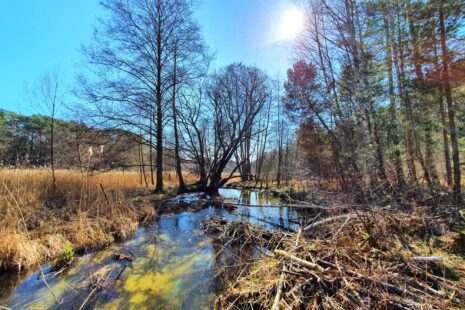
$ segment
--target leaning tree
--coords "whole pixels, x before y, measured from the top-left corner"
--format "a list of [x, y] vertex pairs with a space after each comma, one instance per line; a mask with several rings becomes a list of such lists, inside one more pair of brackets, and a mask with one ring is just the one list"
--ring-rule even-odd
[[229, 180], [240, 166], [251, 160], [247, 157], [233, 163], [227, 177], [223, 177], [223, 173], [230, 162], [233, 155], [244, 142], [248, 142], [256, 133], [253, 126], [255, 118], [262, 109], [270, 96], [270, 81], [266, 74], [259, 69], [241, 64], [232, 64], [219, 73], [213, 76], [208, 86], [209, 107], [212, 117], [211, 121], [213, 130], [210, 142], [214, 147], [210, 148], [209, 161], [208, 183], [206, 187], [207, 192], [214, 193]]

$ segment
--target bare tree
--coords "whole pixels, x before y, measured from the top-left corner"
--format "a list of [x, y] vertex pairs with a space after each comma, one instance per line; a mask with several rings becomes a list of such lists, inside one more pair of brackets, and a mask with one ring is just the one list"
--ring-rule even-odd
[[211, 123], [207, 116], [207, 104], [205, 92], [205, 79], [197, 80], [197, 85], [190, 87], [189, 91], [183, 92], [180, 101], [178, 113], [182, 129], [180, 137], [187, 157], [196, 164], [199, 181], [196, 187], [202, 191], [206, 191], [207, 181], [207, 172], [209, 168], [208, 162], [207, 142], [208, 128]]
[[[83, 97], [95, 104], [93, 116], [103, 120], [107, 126], [118, 127], [135, 132], [142, 132], [147, 141], [151, 141], [155, 130], [156, 164], [156, 191], [163, 191], [163, 175], [164, 127], [167, 123], [171, 106], [173, 83], [173, 58], [179, 58], [180, 52], [184, 47], [178, 40], [173, 40], [174, 37], [183, 38], [182, 34], [174, 36], [187, 28], [191, 33], [198, 32], [198, 28], [192, 27], [192, 0], [103, 0], [101, 5], [109, 13], [107, 19], [101, 21], [95, 32], [94, 44], [83, 48], [90, 74], [80, 77]], [[150, 142], [150, 148], [154, 147]], [[178, 54], [174, 57], [176, 50]]]
[[50, 163], [52, 175], [52, 187], [54, 191], [56, 187], [55, 169], [54, 142], [56, 116], [63, 104], [65, 93], [65, 87], [61, 84], [62, 79], [58, 70], [54, 70], [56, 71], [43, 73], [36, 81], [31, 89], [27, 89], [28, 99], [31, 105], [39, 107], [40, 111], [50, 117]]
[[[209, 183], [207, 187], [207, 191], [212, 192], [217, 192], [243, 163], [237, 161], [231, 170], [228, 177], [223, 177], [222, 175], [227, 165], [236, 151], [245, 140], [256, 134], [255, 132], [251, 132], [254, 120], [263, 107], [270, 95], [269, 84], [269, 79], [263, 72], [256, 68], [245, 66], [241, 64], [233, 64], [214, 76], [208, 87], [208, 93], [210, 108], [213, 118], [212, 123], [213, 131], [213, 152], [210, 156], [210, 170], [208, 175]], [[242, 158], [244, 162], [247, 158]]]
[[178, 94], [185, 87], [190, 87], [193, 83], [207, 74], [208, 69], [211, 58], [203, 41], [198, 24], [193, 21], [191, 6], [187, 6], [177, 12], [177, 25], [172, 36], [172, 78], [172, 95], [171, 102], [174, 143], [174, 152], [175, 168], [178, 179], [178, 193], [185, 192], [186, 188], [182, 173], [182, 165], [181, 152], [178, 123], [178, 110], [177, 106]]

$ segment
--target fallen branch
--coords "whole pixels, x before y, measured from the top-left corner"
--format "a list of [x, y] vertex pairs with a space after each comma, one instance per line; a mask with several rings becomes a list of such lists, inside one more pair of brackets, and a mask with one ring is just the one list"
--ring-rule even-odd
[[345, 215], [341, 215], [324, 219], [316, 222], [307, 226], [302, 229], [305, 231], [307, 231], [313, 228], [317, 227], [321, 225], [330, 223], [336, 221], [344, 219], [353, 218], [357, 217], [356, 216], [355, 214], [343, 214]]
[[260, 205], [248, 204], [229, 202], [225, 202], [221, 204], [228, 204], [236, 206], [253, 207], [261, 208], [264, 207], [268, 207], [281, 208], [286, 207], [290, 208], [309, 209], [329, 210], [336, 209], [322, 206], [314, 205], [302, 205], [292, 204], [272, 205]]
[[[437, 267], [427, 270], [430, 264], [440, 264], [447, 259], [447, 253], [434, 256], [422, 256], [414, 253], [408, 260], [401, 260], [391, 254], [414, 245], [424, 236], [425, 230], [434, 229], [433, 224], [441, 224], [440, 219], [430, 223], [425, 228], [423, 213], [412, 214], [385, 208], [374, 208], [367, 210], [361, 209], [342, 214], [340, 213], [330, 215], [325, 218], [314, 219], [294, 234], [280, 235], [279, 248], [267, 247], [261, 260], [256, 262], [254, 271], [236, 281], [233, 287], [229, 288], [221, 299], [221, 309], [248, 309], [253, 308], [276, 309], [288, 309], [293, 308], [312, 309], [324, 303], [329, 308], [351, 309], [385, 307], [404, 309], [439, 308], [437, 309], [460, 307], [465, 302], [465, 291], [461, 282], [434, 275], [441, 272]], [[268, 242], [257, 242], [256, 238], [260, 237], [256, 229], [249, 229], [239, 244], [258, 244], [267, 246]], [[370, 241], [370, 247], [360, 247], [360, 243]], [[231, 226], [233, 232], [238, 231], [236, 224]], [[281, 293], [280, 285], [284, 280], [284, 286]], [[281, 270], [286, 263], [286, 271]], [[256, 279], [261, 279], [260, 283], [256, 284]]]
[[443, 260], [443, 258], [441, 257], [424, 257], [419, 256], [411, 258], [415, 261], [434, 262], [442, 262]]
[[297, 257], [285, 251], [281, 250], [276, 250], [274, 251], [275, 255], [285, 257], [290, 259], [302, 265], [303, 266], [313, 269], [315, 269], [321, 272], [327, 271], [324, 268], [316, 264]]
[[278, 284], [277, 291], [272, 308], [270, 309], [275, 310], [279, 309], [279, 305], [282, 295], [283, 291], [286, 268], [284, 264], [283, 263], [283, 268]]

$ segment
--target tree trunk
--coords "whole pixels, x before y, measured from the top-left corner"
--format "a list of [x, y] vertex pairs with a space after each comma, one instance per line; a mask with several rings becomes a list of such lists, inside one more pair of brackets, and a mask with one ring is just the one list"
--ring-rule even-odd
[[142, 180], [145, 184], [146, 187], [148, 187], [148, 185], [146, 177], [145, 164], [144, 159], [143, 148], [142, 139], [140, 139], [139, 149], [140, 161], [140, 171]]
[[174, 56], [173, 79], [173, 84], [172, 105], [173, 121], [173, 125], [175, 144], [175, 159], [176, 171], [178, 179], [178, 193], [183, 193], [187, 190], [183, 179], [181, 163], [180, 154], [179, 140], [177, 122], [176, 98], [177, 72], [177, 46], [175, 46], [174, 51]]
[[204, 144], [200, 130], [195, 126], [194, 127], [196, 133], [199, 145], [199, 156], [198, 161], [200, 180], [199, 180], [201, 187], [202, 191], [206, 191], [207, 187], [207, 183], [208, 181], [205, 163], [205, 153]]
[[150, 112], [149, 129], [149, 155], [150, 167], [150, 171], [151, 185], [154, 186], [155, 184], [154, 176], [153, 157], [153, 124], [154, 118], [152, 112]]
[[[414, 129], [412, 115], [412, 110], [409, 98], [404, 89], [405, 79], [403, 43], [402, 42], [400, 24], [401, 22], [398, 16], [396, 21], [397, 25], [397, 44], [394, 43], [394, 39], [391, 38], [391, 45], [393, 48], [395, 69], [397, 78], [396, 80], [400, 98], [402, 103], [403, 111], [406, 121], [405, 144], [408, 170], [410, 182], [416, 184], [418, 183], [414, 158]], [[399, 11], [400, 9], [397, 5], [396, 10]]]
[[141, 187], [143, 184], [143, 178], [145, 178], [145, 175], [143, 175], [142, 166], [143, 165], [142, 158], [142, 145], [141, 140], [138, 147], [139, 157], [139, 164], [140, 182]]
[[440, 0], [439, 16], [440, 28], [440, 37], [442, 54], [443, 72], [443, 86], [446, 97], [446, 100], [448, 108], [449, 127], [452, 147], [452, 155], [454, 176], [453, 193], [453, 200], [455, 204], [461, 204], [462, 200], [461, 195], [461, 175], [459, 151], [457, 134], [455, 122], [455, 108], [453, 104], [452, 94], [450, 82], [449, 69], [449, 59], [448, 50], [446, 42], [446, 31], [444, 17], [444, 0]]
[[50, 124], [51, 130], [51, 136], [50, 147], [51, 161], [52, 181], [52, 190], [55, 191], [56, 185], [55, 171], [54, 148], [54, 127], [55, 123], [54, 112], [53, 110], [51, 120], [51, 126]]
[[[372, 144], [375, 145], [375, 149], [377, 164], [377, 174], [383, 189], [390, 185], [386, 174], [384, 160], [384, 152], [379, 132], [376, 111], [370, 94], [364, 95], [362, 89], [371, 89], [371, 85], [369, 81], [369, 67], [368, 69], [369, 61], [364, 47], [366, 44], [363, 40], [362, 28], [357, 4], [355, 2], [350, 5], [350, 9], [353, 13], [351, 24], [352, 25], [351, 32], [352, 32], [351, 37], [356, 39], [355, 22], [357, 26], [358, 40], [353, 40], [353, 53], [355, 73], [358, 76], [356, 93], [362, 106], [366, 106], [365, 111], [365, 118], [370, 139]], [[358, 95], [360, 92], [362, 96]]]
[[156, 157], [156, 185], [155, 192], [161, 192], [164, 190], [163, 179], [163, 134], [162, 93], [162, 61], [161, 56], [162, 58], [161, 32], [160, 34], [162, 21], [160, 18], [158, 22], [157, 41], [157, 53], [156, 82], [156, 109], [157, 133], [156, 138], [157, 142], [156, 149], [157, 152]]
[[452, 186], [453, 182], [452, 177], [452, 173], [450, 157], [449, 139], [447, 129], [448, 125], [446, 119], [444, 104], [444, 92], [442, 80], [442, 71], [439, 64], [438, 46], [435, 41], [434, 52], [435, 50], [434, 65], [434, 69], [438, 78], [437, 80], [438, 94], [439, 92], [438, 100], [438, 104], [442, 129], [443, 143], [444, 155], [444, 159], [446, 171], [445, 177], [448, 185]]
[[278, 141], [279, 139], [278, 146], [278, 163], [276, 177], [277, 185], [279, 188], [281, 181], [281, 173], [282, 165], [283, 141], [283, 132], [282, 134], [283, 128], [283, 124], [281, 124], [281, 128], [277, 129], [279, 130], [279, 136]]
[[[416, 140], [417, 155], [421, 165], [424, 170], [425, 176], [429, 187], [432, 187], [432, 182], [438, 183], [438, 178], [434, 161], [433, 142], [431, 131], [432, 124], [429, 112], [429, 105], [425, 97], [423, 100], [420, 117], [421, 117], [424, 130], [425, 142], [425, 156], [423, 157], [420, 151], [420, 146], [418, 140]], [[415, 23], [412, 17], [412, 8], [409, 0], [407, 2], [409, 10], [407, 13], [409, 28], [413, 50], [413, 61], [415, 74], [418, 82], [417, 84], [420, 92], [424, 91], [425, 85], [424, 76], [422, 70], [420, 47], [418, 37], [417, 25]]]
[[394, 84], [392, 62], [392, 48], [390, 42], [391, 41], [390, 22], [386, 16], [388, 15], [386, 13], [384, 16], [384, 21], [386, 37], [386, 63], [388, 75], [389, 87], [389, 95], [390, 103], [389, 108], [390, 122], [390, 126], [388, 134], [389, 139], [392, 144], [394, 148], [393, 156], [393, 160], [396, 173], [397, 183], [400, 187], [404, 187], [405, 183], [400, 152], [400, 143], [398, 134], [398, 130], [396, 112], [396, 105], [394, 89]]
[[264, 133], [264, 136], [262, 144], [259, 148], [259, 155], [257, 159], [256, 173], [257, 181], [260, 180], [261, 182], [263, 163], [265, 159], [266, 153], [265, 154], [266, 148], [268, 135], [268, 131], [270, 119], [271, 103], [268, 106], [265, 129], [263, 135]]
[[450, 157], [449, 140], [447, 128], [447, 123], [445, 114], [444, 103], [444, 94], [442, 86], [439, 86], [439, 98], [438, 102], [441, 121], [442, 128], [443, 142], [444, 153], [444, 157], [446, 172], [446, 177], [447, 183], [450, 187], [453, 183], [452, 176], [452, 171]]

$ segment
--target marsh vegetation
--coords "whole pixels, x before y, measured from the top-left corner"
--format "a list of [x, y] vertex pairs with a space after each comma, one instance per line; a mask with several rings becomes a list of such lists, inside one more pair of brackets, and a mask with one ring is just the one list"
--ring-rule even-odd
[[197, 2], [189, 0], [101, 0], [101, 17], [95, 22], [92, 40], [81, 45], [81, 62], [72, 83], [66, 83], [59, 70], [42, 74], [25, 91], [28, 105], [40, 111], [28, 116], [0, 109], [0, 305], [13, 308], [198, 309], [417, 309], [462, 308], [465, 303], [465, 218], [462, 181], [465, 115], [464, 75], [465, 5], [463, 0], [418, 1], [414, 0], [303, 0], [283, 11], [278, 40], [294, 54], [284, 78], [272, 76], [267, 68], [239, 61], [215, 67], [215, 58], [197, 20]]

